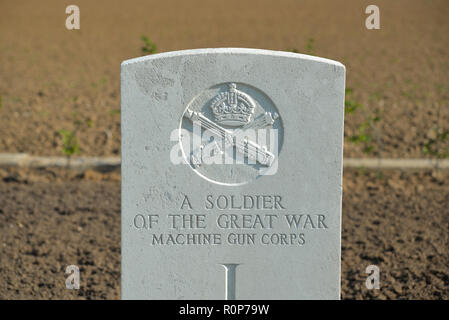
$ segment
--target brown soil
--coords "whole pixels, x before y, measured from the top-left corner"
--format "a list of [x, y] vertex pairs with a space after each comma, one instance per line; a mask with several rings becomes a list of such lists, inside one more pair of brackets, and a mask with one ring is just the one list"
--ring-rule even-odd
[[[81, 152], [85, 155], [118, 155], [120, 151], [120, 120], [119, 67], [122, 60], [142, 55], [140, 35], [146, 35], [157, 44], [159, 52], [192, 48], [215, 47], [250, 47], [280, 50], [292, 49], [341, 61], [347, 66], [347, 86], [354, 90], [348, 100], [364, 104], [365, 111], [359, 110], [346, 117], [345, 133], [347, 137], [357, 135], [366, 115], [380, 114], [380, 121], [374, 124], [382, 141], [383, 157], [419, 157], [432, 155], [423, 153], [423, 147], [435, 137], [434, 127], [441, 126], [441, 132], [449, 129], [449, 78], [446, 73], [449, 68], [449, 21], [447, 17], [449, 2], [445, 0], [426, 1], [420, 0], [382, 1], [378, 3], [381, 11], [381, 30], [365, 29], [365, 7], [373, 1], [260, 0], [256, 7], [252, 1], [231, 0], [225, 1], [177, 0], [154, 1], [142, 0], [123, 1], [119, 0], [76, 1], [81, 11], [81, 30], [69, 31], [65, 29], [65, 12], [66, 2], [57, 0], [35, 1], [0, 1], [0, 102], [0, 152], [25, 152], [41, 155], [60, 155], [62, 146], [61, 129], [73, 130], [79, 120], [82, 124], [77, 133]], [[345, 156], [352, 157], [366, 156], [362, 151], [365, 146], [352, 143], [348, 138], [345, 145]], [[375, 130], [366, 129], [375, 149], [380, 149]], [[438, 146], [442, 154], [449, 146], [449, 138]], [[312, 46], [306, 47], [312, 37], [314, 41]]]
[[[447, 172], [436, 179], [429, 173], [385, 172], [384, 177], [379, 179], [374, 172], [365, 173], [347, 170], [344, 176], [342, 250], [342, 298], [355, 299], [449, 299], [449, 187], [447, 183], [449, 176]], [[380, 270], [380, 290], [367, 290], [365, 286], [366, 277], [365, 268], [371, 264], [377, 265]]]
[[[84, 173], [45, 170], [1, 169], [0, 177], [0, 299], [28, 298], [33, 299], [119, 299], [120, 293], [120, 177], [118, 172], [102, 173], [91, 171]], [[342, 299], [449, 299], [449, 185], [442, 183], [449, 180], [449, 173], [441, 174], [437, 180], [428, 172], [413, 173], [387, 171], [380, 177], [376, 177], [376, 173], [347, 169], [344, 176], [342, 253]], [[65, 290], [65, 267], [72, 264], [79, 265], [81, 272], [81, 290]], [[365, 288], [366, 266], [376, 264], [380, 270], [380, 290], [369, 290]]]

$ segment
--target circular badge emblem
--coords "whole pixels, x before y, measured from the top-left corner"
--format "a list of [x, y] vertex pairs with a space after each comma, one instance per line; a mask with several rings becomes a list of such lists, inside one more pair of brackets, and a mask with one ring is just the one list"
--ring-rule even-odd
[[282, 146], [283, 134], [282, 120], [276, 107], [269, 97], [257, 88], [241, 83], [222, 83], [205, 90], [195, 97], [187, 106], [180, 121], [179, 139], [183, 156], [194, 172], [203, 178], [213, 183], [232, 186], [236, 186], [245, 184], [264, 175], [274, 175], [277, 170], [279, 152]]

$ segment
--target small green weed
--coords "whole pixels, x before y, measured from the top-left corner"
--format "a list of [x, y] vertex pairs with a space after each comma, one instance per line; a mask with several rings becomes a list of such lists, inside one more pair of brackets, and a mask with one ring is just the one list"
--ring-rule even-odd
[[79, 114], [78, 112], [72, 112], [73, 119], [73, 129], [71, 130], [63, 129], [59, 130], [59, 134], [61, 135], [62, 139], [62, 146], [61, 150], [63, 154], [67, 156], [67, 168], [70, 164], [70, 160], [73, 155], [81, 153], [79, 142], [77, 136], [77, 134], [83, 126], [87, 126], [88, 128], [92, 128], [94, 123], [89, 117], [83, 121], [78, 118]]
[[309, 38], [307, 41], [305, 48], [306, 52], [306, 53], [310, 54], [314, 54], [315, 48], [315, 39], [313, 38]]
[[75, 153], [79, 154], [80, 150], [78, 140], [76, 136], [76, 132], [75, 130], [71, 131], [64, 129], [63, 129], [59, 131], [59, 133], [62, 137], [62, 143], [63, 141], [62, 150], [63, 154], [64, 154], [69, 157], [73, 156]]
[[[375, 124], [381, 121], [381, 112], [377, 109], [374, 116], [359, 102], [354, 99], [353, 94], [353, 88], [347, 88], [345, 92], [346, 93], [345, 106], [345, 115], [353, 114], [357, 111], [362, 112], [364, 120], [359, 126], [356, 134], [350, 137], [349, 138], [351, 142], [358, 144], [362, 144], [362, 151], [366, 154], [370, 154], [377, 150], [380, 159], [383, 148], [382, 140], [379, 131]], [[375, 147], [377, 142], [377, 148]]]
[[141, 48], [141, 51], [143, 55], [153, 54], [157, 52], [157, 47], [155, 43], [150, 40], [147, 36], [143, 35], [140, 37], [144, 44], [143, 45]]
[[441, 150], [440, 145], [445, 143], [448, 139], [449, 135], [449, 130], [444, 130], [444, 131], [437, 127], [435, 127], [431, 130], [435, 132], [434, 133], [431, 139], [430, 137], [425, 145], [424, 144], [423, 150], [424, 154], [427, 154], [437, 158], [440, 159], [449, 157], [449, 148], [446, 148]]
[[[310, 55], [314, 54], [315, 50], [315, 39], [313, 38], [308, 38], [305, 47], [305, 53], [310, 54]], [[290, 48], [285, 51], [287, 51], [295, 53], [300, 53], [298, 49], [296, 48]]]
[[441, 129], [439, 122], [440, 120], [441, 106], [439, 103], [435, 108], [437, 111], [437, 123], [430, 131], [427, 135], [428, 140], [423, 147], [423, 153], [433, 156], [436, 160], [435, 165], [435, 169], [436, 177], [438, 177], [439, 171], [439, 160], [445, 158], [449, 158], [449, 147], [447, 147], [447, 143], [449, 136], [449, 129]]

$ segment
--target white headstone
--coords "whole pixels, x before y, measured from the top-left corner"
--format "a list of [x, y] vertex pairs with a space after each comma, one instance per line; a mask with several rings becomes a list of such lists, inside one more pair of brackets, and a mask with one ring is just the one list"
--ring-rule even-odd
[[340, 295], [340, 259], [343, 131], [345, 68], [338, 62], [299, 54], [264, 50], [228, 48], [190, 50], [158, 54], [124, 61], [121, 66], [122, 188], [122, 299], [338, 299]]

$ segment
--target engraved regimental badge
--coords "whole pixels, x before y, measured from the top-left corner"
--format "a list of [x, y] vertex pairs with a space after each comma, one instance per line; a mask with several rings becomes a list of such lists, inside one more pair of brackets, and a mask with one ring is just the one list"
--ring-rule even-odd
[[277, 159], [282, 141], [282, 135], [283, 131], [280, 117], [274, 104], [269, 97], [256, 88], [244, 84], [230, 83], [224, 83], [205, 90], [190, 102], [185, 111], [181, 121], [180, 140], [185, 159], [196, 173], [211, 182], [227, 185], [241, 185], [261, 176], [275, 174], [277, 167]]

